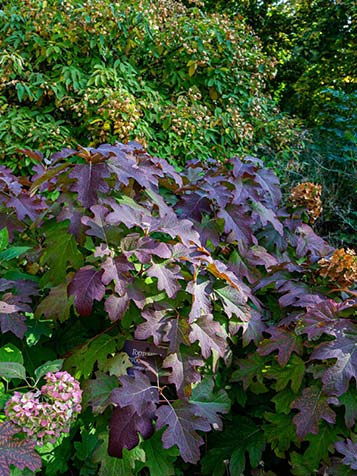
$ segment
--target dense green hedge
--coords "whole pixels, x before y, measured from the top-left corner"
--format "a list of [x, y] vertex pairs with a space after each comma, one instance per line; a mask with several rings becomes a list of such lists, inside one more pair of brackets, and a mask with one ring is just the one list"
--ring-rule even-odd
[[208, 13], [195, 4], [186, 6], [180, 1], [171, 0], [123, 2], [95, 1], [88, 2], [19, 0], [4, 2], [0, 15], [0, 130], [1, 160], [13, 168], [25, 168], [31, 160], [16, 152], [20, 148], [40, 148], [45, 154], [63, 145], [81, 144], [94, 146], [100, 143], [136, 139], [147, 145], [150, 151], [182, 164], [190, 158], [225, 157], [244, 151], [275, 159], [297, 157], [300, 145], [300, 132], [292, 120], [280, 113], [266, 89], [266, 81], [275, 74], [275, 62], [263, 53], [259, 39], [240, 15], [230, 19], [224, 14]]

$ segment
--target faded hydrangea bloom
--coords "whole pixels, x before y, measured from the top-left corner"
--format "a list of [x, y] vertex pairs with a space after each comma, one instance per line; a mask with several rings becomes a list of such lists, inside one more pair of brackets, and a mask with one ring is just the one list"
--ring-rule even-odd
[[289, 199], [289, 201], [293, 207], [301, 207], [306, 208], [307, 213], [309, 216], [310, 222], [314, 223], [320, 215], [322, 211], [322, 203], [321, 199], [322, 189], [321, 185], [316, 184], [309, 182], [305, 182], [299, 184], [292, 189]]
[[42, 386], [41, 390], [34, 392], [21, 393], [16, 391], [7, 403], [5, 408], [5, 412], [7, 416], [12, 422], [20, 427], [22, 431], [35, 440], [39, 446], [49, 442], [53, 443], [59, 438], [61, 434], [69, 432], [71, 424], [81, 410], [81, 405], [82, 393], [78, 381], [66, 372], [57, 372], [55, 373], [47, 373], [45, 377], [46, 384]]

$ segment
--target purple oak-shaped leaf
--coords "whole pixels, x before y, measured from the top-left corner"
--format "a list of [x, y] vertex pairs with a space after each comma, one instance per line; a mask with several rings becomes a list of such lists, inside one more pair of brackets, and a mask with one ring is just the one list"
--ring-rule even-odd
[[204, 361], [188, 353], [178, 352], [177, 353], [169, 354], [165, 359], [162, 366], [164, 368], [171, 368], [172, 370], [168, 378], [169, 383], [175, 384], [177, 393], [180, 398], [184, 398], [191, 392], [191, 384], [199, 382], [201, 380], [201, 376], [197, 369], [197, 367], [204, 365]]
[[149, 277], [154, 277], [158, 280], [157, 284], [159, 291], [166, 290], [167, 296], [171, 298], [175, 296], [177, 292], [181, 289], [181, 285], [180, 285], [178, 280], [183, 278], [181, 274], [181, 269], [178, 265], [170, 266], [170, 267], [165, 263], [154, 263], [148, 268], [146, 272]]
[[130, 299], [126, 293], [122, 296], [118, 296], [112, 293], [105, 301], [104, 307], [111, 321], [114, 322], [118, 320], [123, 318], [130, 304]]
[[277, 350], [278, 354], [277, 361], [283, 368], [288, 362], [293, 351], [300, 355], [301, 355], [303, 350], [303, 342], [301, 336], [296, 335], [294, 331], [280, 327], [276, 327], [265, 330], [271, 337], [262, 341], [258, 349], [258, 353], [263, 356], [268, 355]]
[[232, 286], [225, 286], [225, 287], [214, 290], [215, 294], [220, 298], [222, 302], [223, 308], [228, 317], [231, 318], [234, 314], [241, 322], [248, 322], [250, 318], [250, 309], [246, 302], [246, 298], [243, 293], [239, 290]]
[[126, 236], [120, 243], [120, 247], [124, 255], [128, 257], [128, 258], [134, 254], [138, 259], [140, 263], [149, 263], [152, 256], [157, 256], [161, 258], [167, 259], [171, 257], [171, 252], [169, 248], [165, 243], [161, 243], [151, 238], [146, 236], [142, 237], [138, 234], [134, 233]]
[[267, 328], [266, 324], [262, 321], [262, 315], [253, 309], [252, 308], [249, 320], [241, 323], [238, 326], [244, 331], [242, 336], [243, 340], [243, 346], [247, 346], [252, 341], [257, 345], [262, 340], [263, 336], [263, 332], [265, 332]]
[[232, 198], [232, 193], [229, 189], [224, 182], [224, 178], [221, 175], [207, 174], [206, 175], [203, 181], [201, 181], [201, 185], [202, 189], [211, 200], [221, 209], [225, 208]]
[[224, 209], [220, 209], [217, 214], [217, 218], [222, 218], [224, 221], [224, 230], [228, 235], [228, 241], [236, 241], [244, 243], [248, 245], [253, 244], [251, 243], [257, 244], [257, 241], [253, 234], [252, 229], [254, 221], [247, 213], [246, 207], [229, 205]]
[[26, 302], [22, 302], [22, 299], [27, 300], [26, 294], [23, 299], [21, 296], [14, 295], [11, 293], [5, 293], [2, 298], [0, 302], [0, 324], [2, 333], [5, 333], [9, 331], [16, 335], [18, 338], [22, 339], [27, 329], [27, 325], [25, 324], [26, 318], [23, 313], [27, 312], [31, 312], [31, 308]]
[[341, 321], [337, 317], [341, 307], [341, 303], [337, 303], [331, 299], [327, 299], [314, 305], [308, 306], [306, 312], [302, 316], [303, 327], [301, 330], [302, 333], [307, 334], [309, 339], [316, 339], [322, 336], [323, 334], [332, 335], [336, 335], [336, 329]]
[[0, 189], [1, 191], [10, 192], [11, 194], [16, 196], [20, 194], [22, 190], [22, 187], [18, 179], [15, 175], [12, 174], [11, 170], [4, 166], [0, 166]]
[[283, 226], [278, 217], [274, 211], [266, 207], [260, 202], [253, 202], [252, 207], [255, 213], [258, 215], [263, 227], [265, 227], [269, 222], [273, 226], [276, 231], [283, 237], [284, 231]]
[[345, 456], [344, 457], [341, 462], [352, 469], [357, 470], [357, 443], [353, 443], [352, 440], [348, 439], [345, 441], [339, 441], [335, 443], [335, 447], [339, 453], [340, 453]]
[[166, 428], [162, 436], [163, 448], [170, 448], [175, 445], [179, 448], [180, 454], [183, 460], [194, 464], [200, 459], [200, 454], [199, 447], [203, 444], [203, 440], [196, 430], [206, 431], [210, 431], [211, 427], [206, 418], [195, 415], [196, 406], [182, 401], [178, 401], [171, 405], [161, 405], [156, 411], [157, 420], [156, 429]]
[[296, 245], [296, 253], [298, 258], [305, 257], [303, 256], [309, 255], [313, 261], [315, 261], [333, 251], [333, 248], [325, 241], [317, 235], [315, 233], [311, 227], [305, 224], [303, 224], [296, 229], [297, 242]]
[[140, 314], [145, 320], [145, 322], [138, 325], [135, 331], [135, 337], [140, 340], [145, 340], [151, 337], [155, 345], [161, 345], [167, 322], [167, 310], [163, 309], [157, 310], [150, 309], [146, 309]]
[[301, 440], [310, 433], [318, 434], [319, 430], [319, 422], [322, 418], [329, 423], [334, 424], [336, 419], [336, 413], [330, 408], [329, 404], [338, 405], [338, 400], [336, 397], [326, 396], [320, 388], [313, 386], [304, 389], [302, 395], [293, 401], [291, 408], [297, 409], [301, 412], [294, 416], [293, 421], [296, 425], [298, 438]]
[[141, 416], [146, 414], [150, 414], [154, 411], [159, 400], [159, 394], [157, 386], [153, 386], [147, 376], [143, 373], [139, 371], [134, 371], [132, 376], [124, 376], [120, 377], [121, 387], [114, 389], [111, 396], [111, 402], [120, 407], [132, 406], [136, 413]]
[[74, 299], [75, 307], [80, 316], [88, 316], [91, 314], [94, 300], [100, 301], [103, 299], [105, 292], [105, 288], [101, 280], [102, 270], [98, 271], [93, 266], [87, 265], [77, 271], [68, 287], [68, 295], [73, 295]]
[[322, 378], [325, 390], [335, 395], [341, 395], [346, 392], [350, 381], [353, 377], [357, 381], [357, 325], [351, 323], [347, 328], [337, 329], [334, 340], [328, 342], [324, 342], [317, 347], [311, 355], [311, 359], [323, 360], [328, 359], [337, 359], [335, 364], [327, 368]]
[[189, 314], [190, 322], [192, 322], [203, 315], [212, 315], [212, 304], [210, 298], [210, 281], [205, 281], [198, 284], [196, 280], [192, 280], [187, 284], [186, 291], [192, 295], [192, 304], [191, 309]]
[[190, 220], [184, 219], [179, 219], [174, 213], [170, 213], [162, 218], [157, 224], [155, 228], [155, 231], [166, 233], [173, 238], [179, 238], [182, 243], [187, 246], [194, 244], [201, 246], [200, 239], [198, 232], [193, 228], [193, 224]]
[[10, 467], [12, 464], [23, 471], [26, 467], [33, 471], [35, 471], [41, 467], [41, 459], [35, 450], [36, 443], [32, 441], [14, 438], [15, 434], [20, 432], [20, 428], [8, 421], [0, 423], [0, 476], [10, 476]]
[[127, 448], [129, 450], [137, 446], [139, 442], [139, 432], [144, 439], [150, 438], [154, 431], [151, 415], [138, 415], [133, 406], [127, 406], [123, 408], [115, 407], [112, 414], [109, 426], [109, 437], [108, 452], [110, 456], [121, 458], [123, 453], [123, 448]]
[[81, 220], [82, 224], [88, 227], [85, 234], [97, 237], [106, 242], [108, 241], [107, 236], [107, 230], [109, 227], [106, 222], [106, 217], [109, 212], [108, 208], [102, 205], [94, 205], [89, 209], [93, 212], [94, 216], [92, 217], [87, 216], [83, 216]]
[[226, 340], [226, 334], [222, 326], [218, 322], [214, 321], [212, 315], [203, 315], [191, 324], [191, 331], [189, 337], [191, 344], [198, 340], [203, 357], [207, 359], [210, 356], [213, 349], [217, 352], [219, 356], [224, 357], [227, 345]]
[[197, 191], [184, 195], [176, 206], [178, 214], [181, 218], [187, 218], [192, 220], [201, 221], [203, 213], [209, 214], [211, 211], [210, 202], [206, 196], [203, 191]]
[[296, 280], [289, 280], [282, 284], [283, 285], [278, 285], [278, 289], [279, 293], [284, 293], [284, 295], [279, 298], [279, 303], [281, 307], [287, 307], [291, 305], [297, 307], [305, 307], [313, 305], [319, 303], [325, 298], [317, 294], [313, 294], [310, 289], [307, 285]]
[[27, 216], [31, 221], [35, 221], [39, 217], [41, 212], [46, 208], [44, 201], [37, 198], [33, 198], [23, 192], [17, 196], [10, 198], [7, 203], [7, 207], [14, 207], [16, 211], [17, 216], [19, 220], [23, 220]]
[[106, 217], [106, 223], [113, 225], [118, 225], [122, 223], [128, 228], [139, 227], [143, 230], [147, 231], [151, 231], [157, 220], [153, 218], [150, 210], [138, 204], [133, 201], [128, 204], [126, 203], [122, 203], [118, 204], [112, 200], [111, 201], [107, 201], [113, 210], [113, 212], [109, 213]]
[[102, 163], [94, 163], [90, 162], [85, 164], [76, 165], [69, 175], [70, 178], [76, 179], [75, 183], [72, 186], [72, 191], [78, 192], [77, 198], [83, 207], [88, 208], [98, 202], [98, 193], [100, 192], [105, 193], [109, 191], [109, 187], [104, 179], [110, 177], [110, 173], [106, 164]]
[[135, 270], [135, 266], [130, 262], [129, 262], [125, 256], [121, 255], [113, 259], [112, 257], [108, 257], [101, 267], [104, 272], [101, 277], [103, 284], [107, 285], [113, 281], [115, 290], [119, 295], [123, 295], [126, 291], [128, 284], [134, 281], [134, 277], [130, 272]]
[[170, 352], [175, 353], [179, 351], [181, 344], [190, 345], [189, 334], [191, 327], [186, 318], [178, 316], [175, 318], [168, 319], [165, 328], [165, 334], [163, 338], [163, 341], [168, 343]]
[[254, 176], [254, 180], [259, 184], [261, 188], [260, 195], [264, 202], [270, 207], [276, 207], [280, 205], [281, 200], [282, 196], [281, 191], [279, 178], [275, 174], [273, 171], [267, 168], [261, 168], [256, 170], [256, 174]]

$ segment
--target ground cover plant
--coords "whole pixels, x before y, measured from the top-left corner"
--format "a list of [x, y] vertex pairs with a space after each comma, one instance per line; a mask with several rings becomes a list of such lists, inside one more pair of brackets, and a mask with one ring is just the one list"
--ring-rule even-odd
[[4, 166], [0, 167], [0, 256], [1, 260], [0, 367], [1, 386], [0, 475], [114, 475], [267, 475], [354, 475], [357, 463], [355, 422], [356, 402], [356, 294], [357, 258], [352, 250], [331, 248], [311, 227], [321, 211], [321, 187], [308, 182], [295, 188], [284, 206], [278, 178], [260, 160], [250, 156], [236, 157], [225, 162], [191, 160], [180, 175], [164, 160], [148, 154], [137, 142], [104, 144], [96, 148], [61, 149], [46, 160], [40, 152], [27, 152], [37, 163], [31, 178], [17, 176]]

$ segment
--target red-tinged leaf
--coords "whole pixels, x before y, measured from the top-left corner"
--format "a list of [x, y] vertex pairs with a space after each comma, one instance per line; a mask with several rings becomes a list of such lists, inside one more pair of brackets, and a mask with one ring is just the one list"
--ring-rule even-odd
[[88, 316], [91, 314], [94, 300], [100, 301], [103, 299], [105, 292], [105, 288], [101, 281], [101, 277], [103, 272], [102, 270], [98, 271], [94, 267], [87, 265], [77, 271], [68, 287], [68, 294], [73, 295], [76, 309], [80, 316]]
[[124, 376], [120, 377], [121, 387], [114, 389], [111, 395], [111, 403], [115, 404], [122, 408], [130, 405], [139, 416], [150, 415], [156, 409], [156, 405], [159, 401], [159, 394], [157, 386], [153, 386], [147, 376], [143, 373], [139, 371], [134, 371], [132, 376]]
[[192, 295], [192, 304], [189, 316], [191, 322], [197, 319], [203, 315], [212, 315], [212, 305], [209, 297], [210, 293], [208, 289], [210, 286], [210, 281], [205, 281], [198, 284], [196, 280], [192, 280], [187, 284], [186, 291]]
[[203, 315], [191, 324], [191, 331], [189, 337], [191, 343], [198, 341], [201, 348], [202, 356], [207, 359], [210, 356], [213, 349], [217, 352], [219, 356], [224, 357], [227, 346], [226, 338], [227, 338], [225, 331], [219, 323], [213, 320], [213, 317], [209, 315]]
[[163, 363], [163, 368], [171, 368], [172, 370], [168, 378], [169, 382], [175, 385], [179, 398], [186, 398], [191, 392], [191, 384], [199, 382], [201, 380], [201, 376], [197, 370], [197, 367], [202, 366], [204, 362], [200, 359], [187, 353], [179, 352], [178, 353], [170, 354], [166, 357]]
[[116, 376], [110, 375], [110, 376], [101, 372], [96, 372], [95, 379], [88, 380], [84, 382], [83, 387], [83, 401], [85, 405], [91, 406], [94, 413], [99, 414], [103, 413], [107, 407], [111, 404], [110, 399], [112, 391], [116, 388], [118, 384], [118, 380]]
[[341, 303], [337, 303], [330, 299], [326, 299], [326, 300], [308, 307], [306, 313], [302, 315], [303, 326], [300, 331], [302, 333], [307, 334], [310, 340], [319, 338], [324, 334], [331, 335], [335, 335], [337, 325], [339, 321], [337, 316], [341, 308]]
[[102, 275], [102, 280], [103, 284], [107, 285], [112, 281], [115, 283], [114, 288], [115, 290], [121, 297], [126, 291], [128, 284], [134, 281], [134, 277], [130, 272], [136, 269], [133, 264], [128, 261], [126, 257], [121, 255], [115, 258], [109, 257], [106, 260], [102, 265], [102, 270], [104, 271]]
[[31, 221], [35, 221], [39, 217], [41, 212], [45, 209], [45, 205], [43, 201], [39, 199], [32, 198], [24, 193], [20, 193], [18, 196], [10, 198], [7, 203], [7, 207], [14, 207], [16, 211], [17, 216], [19, 220], [23, 220], [27, 216]]
[[183, 278], [181, 274], [181, 268], [177, 265], [169, 267], [165, 262], [163, 263], [154, 263], [148, 268], [146, 272], [149, 277], [157, 278], [158, 281], [157, 286], [160, 291], [165, 290], [167, 296], [171, 298], [175, 296], [177, 292], [181, 289], [181, 285], [180, 285], [178, 280]]
[[140, 263], [149, 263], [152, 256], [157, 256], [161, 258], [167, 259], [171, 257], [171, 252], [169, 248], [165, 243], [161, 243], [147, 236], [143, 237], [136, 233], [127, 235], [120, 243], [120, 247], [125, 256], [128, 258], [134, 254], [138, 259]]
[[357, 470], [357, 443], [353, 443], [352, 440], [348, 439], [344, 441], [340, 441], [336, 442], [335, 447], [339, 453], [340, 453], [345, 457], [342, 459], [342, 463], [347, 466], [348, 466], [352, 469]]
[[300, 355], [303, 353], [303, 341], [301, 336], [296, 335], [294, 331], [280, 327], [276, 327], [265, 330], [272, 336], [270, 338], [262, 341], [258, 349], [258, 353], [263, 356], [268, 355], [277, 350], [278, 354], [277, 361], [283, 368], [288, 362], [293, 351]]
[[302, 396], [298, 398], [292, 403], [291, 408], [297, 409], [301, 412], [294, 416], [293, 421], [296, 425], [298, 438], [301, 440], [310, 433], [318, 434], [319, 430], [319, 422], [322, 418], [329, 423], [334, 424], [336, 419], [336, 413], [330, 408], [329, 404], [338, 405], [338, 398], [327, 396], [317, 387], [313, 386], [304, 389]]
[[123, 318], [128, 308], [130, 303], [130, 299], [126, 293], [122, 296], [118, 296], [112, 293], [106, 300], [104, 306], [107, 313], [111, 321], [114, 322], [118, 320]]
[[337, 358], [336, 364], [327, 368], [322, 378], [324, 385], [324, 389], [328, 392], [338, 396], [346, 392], [350, 381], [354, 377], [357, 381], [357, 325], [351, 324], [347, 327], [347, 322], [344, 327], [336, 331], [334, 340], [320, 344], [314, 351], [311, 356], [312, 359], [323, 360]]
[[231, 285], [237, 291], [236, 296], [240, 295], [239, 300], [242, 304], [247, 302], [249, 296], [251, 299], [252, 297], [250, 288], [243, 283], [224, 263], [217, 260], [210, 259], [206, 269], [214, 276], [225, 281]]
[[110, 456], [121, 458], [123, 455], [123, 448], [127, 448], [129, 450], [137, 446], [139, 442], [139, 433], [145, 439], [149, 438], [154, 432], [151, 415], [138, 415], [135, 411], [134, 407], [130, 406], [126, 406], [125, 408], [115, 407], [110, 421], [109, 430], [109, 439], [108, 452]]
[[69, 178], [75, 178], [76, 180], [72, 187], [72, 191], [76, 191], [78, 194], [78, 200], [86, 209], [97, 203], [99, 192], [105, 193], [109, 191], [109, 187], [104, 179], [110, 177], [110, 173], [106, 164], [102, 163], [94, 163], [90, 162], [87, 164], [76, 165], [70, 173]]
[[269, 222], [277, 232], [282, 236], [284, 235], [284, 231], [283, 226], [275, 212], [273, 210], [266, 207], [260, 202], [253, 202], [252, 207], [255, 213], [258, 215], [263, 227], [267, 226]]
[[157, 420], [156, 425], [157, 430], [167, 426], [162, 436], [163, 448], [170, 448], [175, 445], [179, 448], [180, 454], [183, 460], [194, 464], [198, 462], [200, 458], [200, 453], [199, 448], [204, 442], [197, 432], [197, 430], [206, 431], [210, 431], [210, 425], [205, 418], [195, 415], [195, 405], [191, 405], [182, 401], [178, 401], [171, 405], [161, 405], [156, 411]]
[[18, 439], [13, 436], [20, 431], [20, 428], [8, 421], [0, 423], [0, 476], [10, 476], [10, 467], [12, 464], [23, 471], [26, 467], [33, 471], [38, 470], [41, 466], [41, 459], [35, 450], [36, 443], [33, 441]]

